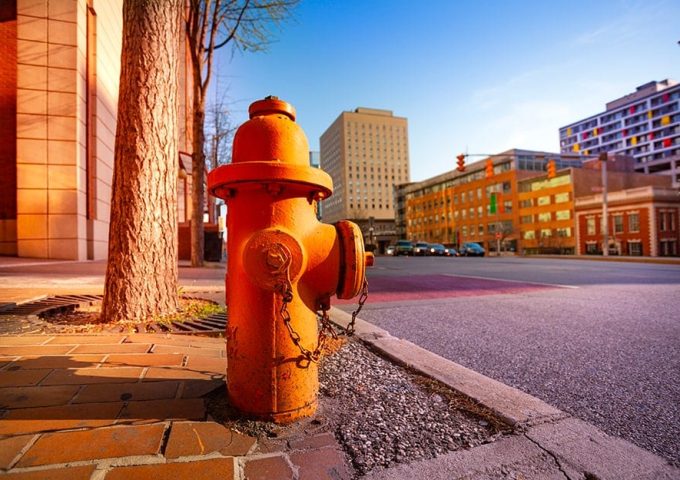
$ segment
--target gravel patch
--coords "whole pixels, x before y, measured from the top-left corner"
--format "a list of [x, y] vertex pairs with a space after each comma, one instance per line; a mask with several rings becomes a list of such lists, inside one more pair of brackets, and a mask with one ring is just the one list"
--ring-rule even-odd
[[357, 340], [352, 339], [322, 361], [319, 372], [320, 387], [318, 411], [314, 417], [300, 420], [289, 426], [245, 419], [228, 406], [225, 388], [212, 393], [207, 400], [207, 409], [215, 420], [244, 433], [258, 437], [259, 452], [285, 451], [304, 438], [324, 432], [331, 432], [341, 445], [358, 478], [373, 470], [430, 458], [455, 450], [470, 448], [494, 441], [511, 430], [489, 411], [434, 381], [408, 371], [378, 356]]
[[378, 356], [356, 341], [351, 341], [335, 354], [324, 361], [320, 368], [321, 399], [328, 421], [359, 474], [364, 474], [377, 467], [387, 468], [397, 463], [407, 463], [436, 456], [447, 452], [491, 442], [500, 436], [504, 425], [488, 413], [435, 382], [412, 374]]

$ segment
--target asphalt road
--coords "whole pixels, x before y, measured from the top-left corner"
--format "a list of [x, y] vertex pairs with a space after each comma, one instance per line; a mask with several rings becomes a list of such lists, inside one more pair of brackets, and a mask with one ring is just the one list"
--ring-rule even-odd
[[[680, 465], [680, 266], [618, 262], [504, 257], [498, 258], [435, 258], [379, 257], [368, 275], [371, 293], [360, 317], [442, 356], [540, 398], [561, 409], [596, 425], [608, 433], [631, 441]], [[339, 306], [349, 312], [353, 306], [346, 304]]]

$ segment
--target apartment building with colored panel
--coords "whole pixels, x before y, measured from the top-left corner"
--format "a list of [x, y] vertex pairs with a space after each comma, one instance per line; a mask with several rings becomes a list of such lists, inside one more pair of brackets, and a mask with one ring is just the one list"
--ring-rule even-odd
[[[478, 242], [488, 250], [494, 251], [500, 243], [502, 250], [517, 250], [520, 238], [518, 181], [539, 175], [545, 171], [547, 162], [553, 159], [559, 168], [581, 165], [581, 158], [563, 158], [558, 154], [514, 149], [467, 164], [464, 172], [454, 170], [421, 182], [400, 185], [397, 191], [398, 216], [397, 223], [400, 227], [400, 235], [408, 239], [459, 245], [465, 242]], [[489, 177], [486, 172], [488, 162], [492, 163], [493, 174]]]
[[391, 242], [396, 241], [394, 186], [409, 181], [409, 162], [408, 123], [406, 118], [394, 116], [392, 111], [359, 107], [352, 112], [346, 111], [341, 113], [322, 135], [320, 139], [320, 166], [333, 178], [334, 192], [330, 198], [322, 202], [323, 221], [331, 223], [346, 218], [354, 221], [361, 227], [366, 245], [375, 245], [381, 252]]
[[[1, 130], [0, 168], [4, 171], [0, 179], [0, 255], [80, 260], [107, 258], [108, 238], [122, 38], [122, 0], [3, 0], [0, 4], [0, 50], [3, 66], [0, 76]], [[178, 77], [180, 88], [179, 122], [180, 150], [191, 153], [190, 103], [186, 94], [191, 91], [186, 59], [182, 57]], [[187, 196], [190, 188], [187, 170], [183, 168], [184, 175], [178, 180], [180, 189], [179, 208], [180, 221], [189, 217]]]
[[[579, 252], [579, 237], [583, 232], [576, 219], [576, 204], [579, 198], [589, 196], [596, 192], [602, 192], [602, 162], [595, 160], [584, 161], [582, 168], [570, 168], [559, 170], [554, 178], [542, 175], [520, 181], [518, 186], [519, 192], [520, 252], [530, 254], [574, 254]], [[608, 161], [607, 183], [608, 191], [617, 192], [645, 185], [669, 187], [671, 182], [669, 177], [632, 173], [633, 158], [624, 156], [615, 156]], [[600, 202], [600, 212], [603, 206]]]
[[658, 173], [671, 176], [675, 187], [680, 186], [680, 83], [669, 79], [659, 82], [653, 81], [638, 87], [635, 92], [607, 103], [605, 111], [563, 127], [559, 129], [561, 153], [577, 153], [587, 155], [596, 155], [603, 152], [627, 155], [636, 158], [635, 171], [647, 173]]
[[[608, 239], [610, 255], [646, 256], [680, 256], [680, 198], [676, 190], [665, 187], [651, 185], [610, 192], [608, 196]], [[578, 227], [577, 254], [601, 254], [604, 246], [604, 238], [602, 224], [602, 206], [603, 198], [601, 193], [578, 197], [575, 202], [576, 222]]]

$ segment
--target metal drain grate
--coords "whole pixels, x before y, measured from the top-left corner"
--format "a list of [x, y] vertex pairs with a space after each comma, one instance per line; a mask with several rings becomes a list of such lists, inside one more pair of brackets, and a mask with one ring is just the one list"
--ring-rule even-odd
[[[1, 304], [0, 316], [37, 316], [43, 318], [50, 315], [72, 311], [86, 306], [90, 306], [102, 302], [103, 295], [62, 295], [42, 299], [17, 305], [13, 304]], [[138, 325], [134, 327], [137, 332], [185, 334], [211, 334], [222, 333], [226, 330], [227, 318], [226, 313], [218, 313], [202, 318], [192, 318], [184, 321], [158, 322]], [[130, 326], [120, 327], [114, 325], [108, 331], [122, 331]], [[49, 322], [43, 321], [46, 328]]]
[[13, 306], [13, 307], [4, 309], [0, 311], [0, 315], [32, 315], [43, 316], [46, 314], [52, 314], [69, 311], [78, 308], [95, 304], [102, 301], [103, 295], [60, 295]]

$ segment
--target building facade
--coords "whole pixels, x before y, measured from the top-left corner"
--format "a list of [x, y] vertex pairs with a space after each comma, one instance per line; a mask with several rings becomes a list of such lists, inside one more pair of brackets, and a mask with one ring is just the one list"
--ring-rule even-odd
[[[680, 256], [680, 200], [677, 190], [655, 186], [645, 186], [608, 193], [608, 229], [609, 253], [616, 255], [641, 256]], [[577, 254], [601, 254], [604, 246], [604, 237], [602, 227], [602, 193], [576, 198], [575, 206], [578, 231]]]
[[680, 83], [668, 79], [660, 82], [650, 82], [637, 88], [635, 92], [606, 104], [605, 111], [561, 128], [559, 130], [561, 152], [582, 154], [587, 156], [607, 152], [632, 156], [636, 159], [635, 170], [646, 173], [659, 173], [671, 176], [676, 187], [680, 185]]
[[[466, 165], [464, 172], [454, 170], [424, 181], [401, 185], [397, 190], [398, 217], [397, 222], [401, 229], [400, 236], [413, 241], [423, 241], [459, 245], [465, 242], [478, 242], [490, 251], [495, 251], [499, 246], [504, 250], [517, 250], [520, 238], [518, 181], [545, 172], [547, 161], [554, 160], [558, 168], [582, 165], [579, 158], [563, 158], [558, 154], [514, 149]], [[493, 172], [490, 176], [487, 171], [488, 162], [493, 163]]]
[[[583, 238], [584, 230], [577, 218], [577, 204], [580, 198], [589, 197], [596, 192], [603, 192], [602, 183], [601, 161], [592, 161], [583, 163], [583, 168], [571, 168], [559, 170], [554, 178], [541, 175], [520, 181], [518, 186], [519, 192], [520, 252], [530, 254], [567, 254], [586, 253], [583, 249], [579, 248], [579, 238]], [[619, 195], [621, 191], [642, 186], [670, 187], [671, 182], [668, 177], [635, 173], [625, 170], [633, 165], [627, 160], [631, 157], [624, 157], [618, 162], [608, 162], [607, 184], [608, 190], [613, 195]], [[598, 211], [602, 212], [601, 193]], [[650, 250], [646, 248], [645, 255], [650, 255]], [[617, 163], [621, 170], [617, 171]]]
[[[3, 147], [0, 151], [0, 167], [4, 173], [0, 179], [0, 255], [81, 260], [107, 258], [108, 238], [122, 38], [122, 0], [3, 0], [0, 4], [0, 50], [3, 66], [0, 76], [0, 122]], [[191, 153], [190, 102], [185, 94], [191, 91], [185, 56], [178, 74], [180, 89], [180, 134], [179, 149]], [[180, 220], [189, 218], [187, 196], [191, 177], [184, 168], [182, 178], [178, 179], [180, 189], [179, 212]]]
[[323, 219], [327, 222], [333, 222], [346, 218], [355, 221], [363, 231], [365, 243], [381, 250], [396, 239], [394, 186], [409, 181], [408, 123], [406, 118], [394, 116], [391, 111], [365, 108], [358, 108], [351, 112], [344, 111], [320, 137], [320, 166], [333, 178], [334, 194], [323, 202]]

